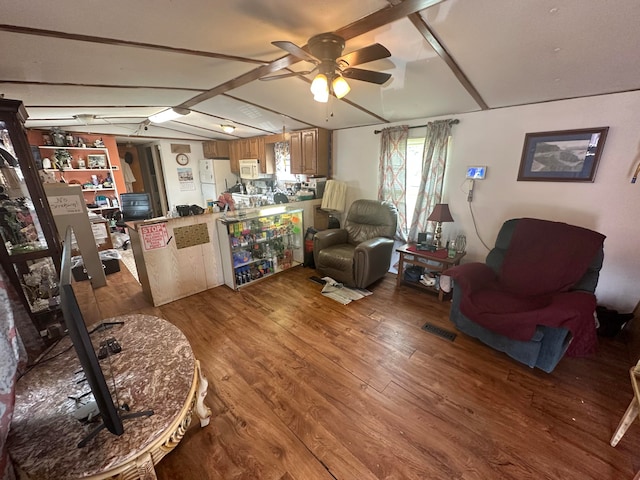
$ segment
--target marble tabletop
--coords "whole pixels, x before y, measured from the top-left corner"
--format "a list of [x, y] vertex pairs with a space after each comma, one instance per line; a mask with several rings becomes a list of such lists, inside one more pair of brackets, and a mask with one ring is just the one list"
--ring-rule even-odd
[[108, 337], [115, 337], [123, 347], [121, 352], [100, 361], [109, 387], [116, 386], [117, 395], [113, 396], [118, 405], [128, 404], [131, 413], [150, 409], [155, 412], [152, 416], [124, 420], [124, 434], [117, 436], [104, 429], [83, 448], [77, 448], [78, 443], [98, 424], [83, 425], [73, 417], [77, 402], [68, 397], [77, 397], [88, 390], [86, 382], [76, 383], [83, 378], [79, 361], [67, 336], [44, 356], [50, 360], [39, 364], [20, 379], [16, 386], [16, 404], [8, 441], [9, 452], [16, 468], [30, 478], [55, 479], [81, 478], [99, 474], [129, 462], [161, 436], [177, 418], [190, 398], [196, 362], [188, 340], [179, 329], [165, 320], [149, 315], [124, 315], [103, 321], [124, 321], [124, 325], [91, 334], [95, 346]]

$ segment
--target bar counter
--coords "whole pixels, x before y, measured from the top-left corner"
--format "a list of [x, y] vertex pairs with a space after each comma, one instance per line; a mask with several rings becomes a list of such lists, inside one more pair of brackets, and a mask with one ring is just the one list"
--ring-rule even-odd
[[303, 201], [220, 213], [208, 213], [179, 217], [160, 217], [129, 224], [128, 231], [140, 282], [145, 295], [156, 307], [224, 284], [224, 279], [220, 243], [215, 223], [220, 218], [236, 221], [259, 213], [294, 208], [303, 209], [303, 229], [314, 225], [314, 214], [317, 206], [321, 205], [321, 199]]

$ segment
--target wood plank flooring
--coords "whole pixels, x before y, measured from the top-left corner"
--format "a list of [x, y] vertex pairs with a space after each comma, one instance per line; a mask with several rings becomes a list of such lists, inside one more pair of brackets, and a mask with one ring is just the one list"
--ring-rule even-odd
[[194, 421], [181, 444], [156, 467], [158, 479], [276, 479], [281, 480], [452, 479], [563, 479], [631, 480], [640, 467], [640, 425], [634, 424], [615, 449], [608, 443], [632, 396], [627, 348], [621, 340], [601, 339], [598, 354], [587, 359], [565, 358], [551, 375], [522, 365], [460, 333], [452, 343], [420, 329], [427, 322], [455, 331], [448, 319], [449, 303], [409, 287], [396, 288], [393, 274], [370, 287], [374, 294], [345, 306], [320, 295], [321, 286], [308, 279], [317, 272], [300, 266], [235, 292], [223, 286], [154, 309], [142, 296], [140, 287], [126, 270], [108, 277], [109, 286], [94, 291], [103, 318], [137, 311], [157, 315], [177, 325], [189, 339], [210, 383], [206, 402], [213, 412], [211, 424], [203, 429]]

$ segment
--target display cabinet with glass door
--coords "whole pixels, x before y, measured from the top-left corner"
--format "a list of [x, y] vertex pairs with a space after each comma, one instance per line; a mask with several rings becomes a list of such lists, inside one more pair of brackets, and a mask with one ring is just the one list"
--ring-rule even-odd
[[17, 100], [0, 99], [0, 234], [2, 241], [0, 248], [0, 261], [35, 325], [42, 336], [51, 336], [48, 326], [59, 323], [58, 286], [60, 259], [60, 242], [54, 222], [28, 141], [24, 125], [27, 115], [22, 102]]

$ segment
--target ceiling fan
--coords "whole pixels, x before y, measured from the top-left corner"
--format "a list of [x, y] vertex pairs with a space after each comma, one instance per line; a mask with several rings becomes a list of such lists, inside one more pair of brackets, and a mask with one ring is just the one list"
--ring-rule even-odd
[[391, 74], [352, 67], [391, 56], [391, 54], [387, 48], [378, 43], [367, 46], [344, 55], [342, 53], [345, 47], [345, 39], [333, 33], [324, 33], [310, 37], [306, 50], [289, 41], [275, 41], [271, 43], [298, 58], [316, 65], [311, 71], [293, 72], [260, 78], [263, 80], [271, 80], [299, 75], [306, 75], [318, 71], [312, 83], [311, 88], [315, 101], [326, 103], [331, 92], [338, 98], [342, 98], [351, 90], [345, 78], [358, 80], [381, 85], [391, 78]]

